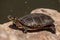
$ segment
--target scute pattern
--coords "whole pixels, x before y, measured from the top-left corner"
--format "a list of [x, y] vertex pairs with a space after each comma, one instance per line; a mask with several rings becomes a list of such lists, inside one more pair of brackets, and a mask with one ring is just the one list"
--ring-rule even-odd
[[41, 13], [39, 14], [34, 13], [36, 14], [31, 14], [24, 16], [23, 17], [18, 19], [23, 25], [32, 27], [36, 26], [35, 27], [39, 25], [41, 26], [39, 27], [42, 27], [53, 24], [54, 20], [49, 16]]

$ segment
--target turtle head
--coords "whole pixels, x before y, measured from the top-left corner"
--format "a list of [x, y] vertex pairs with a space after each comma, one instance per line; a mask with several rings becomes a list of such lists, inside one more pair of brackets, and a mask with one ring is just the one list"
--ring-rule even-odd
[[11, 22], [12, 20], [15, 25], [17, 18], [10, 15], [8, 15], [8, 18]]
[[22, 27], [22, 25], [19, 21], [18, 18], [14, 17], [10, 15], [9, 14], [8, 19], [11, 21], [13, 21], [13, 25], [14, 24], [18, 27]]

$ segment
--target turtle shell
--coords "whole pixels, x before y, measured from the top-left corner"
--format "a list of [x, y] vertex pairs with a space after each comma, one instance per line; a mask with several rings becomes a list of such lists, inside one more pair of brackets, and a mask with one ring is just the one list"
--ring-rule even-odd
[[42, 27], [47, 26], [53, 24], [54, 20], [49, 16], [45, 14], [39, 13], [41, 14], [34, 13], [36, 14], [31, 14], [24, 16], [23, 17], [18, 19], [20, 23], [24, 26], [25, 26], [29, 27], [27, 26], [31, 27], [35, 27], [39, 26]]

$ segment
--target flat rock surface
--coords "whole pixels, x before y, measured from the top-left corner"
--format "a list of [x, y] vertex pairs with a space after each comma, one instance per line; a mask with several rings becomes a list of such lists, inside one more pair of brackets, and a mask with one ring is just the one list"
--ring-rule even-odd
[[16, 30], [8, 27], [11, 25], [13, 25], [13, 22], [11, 21], [1, 24], [0, 25], [0, 40], [60, 40], [60, 13], [56, 10], [44, 8], [37, 8], [39, 9], [32, 10], [31, 14], [34, 13], [43, 13], [52, 17], [55, 21], [54, 25], [55, 23], [56, 33], [54, 34], [48, 31], [33, 32], [31, 32], [33, 33], [29, 32], [26, 34], [25, 34], [20, 30]]

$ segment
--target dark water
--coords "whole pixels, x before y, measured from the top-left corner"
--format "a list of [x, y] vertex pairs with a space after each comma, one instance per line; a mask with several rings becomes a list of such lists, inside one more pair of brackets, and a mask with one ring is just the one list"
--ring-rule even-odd
[[42, 8], [40, 7], [47, 8], [55, 9], [59, 11], [60, 11], [60, 5], [58, 1], [59, 0], [0, 0], [0, 23], [8, 22], [6, 21], [8, 20], [7, 17], [8, 15], [12, 15], [16, 17], [21, 17], [27, 14], [30, 14], [28, 13], [32, 11], [31, 10], [38, 8]]

